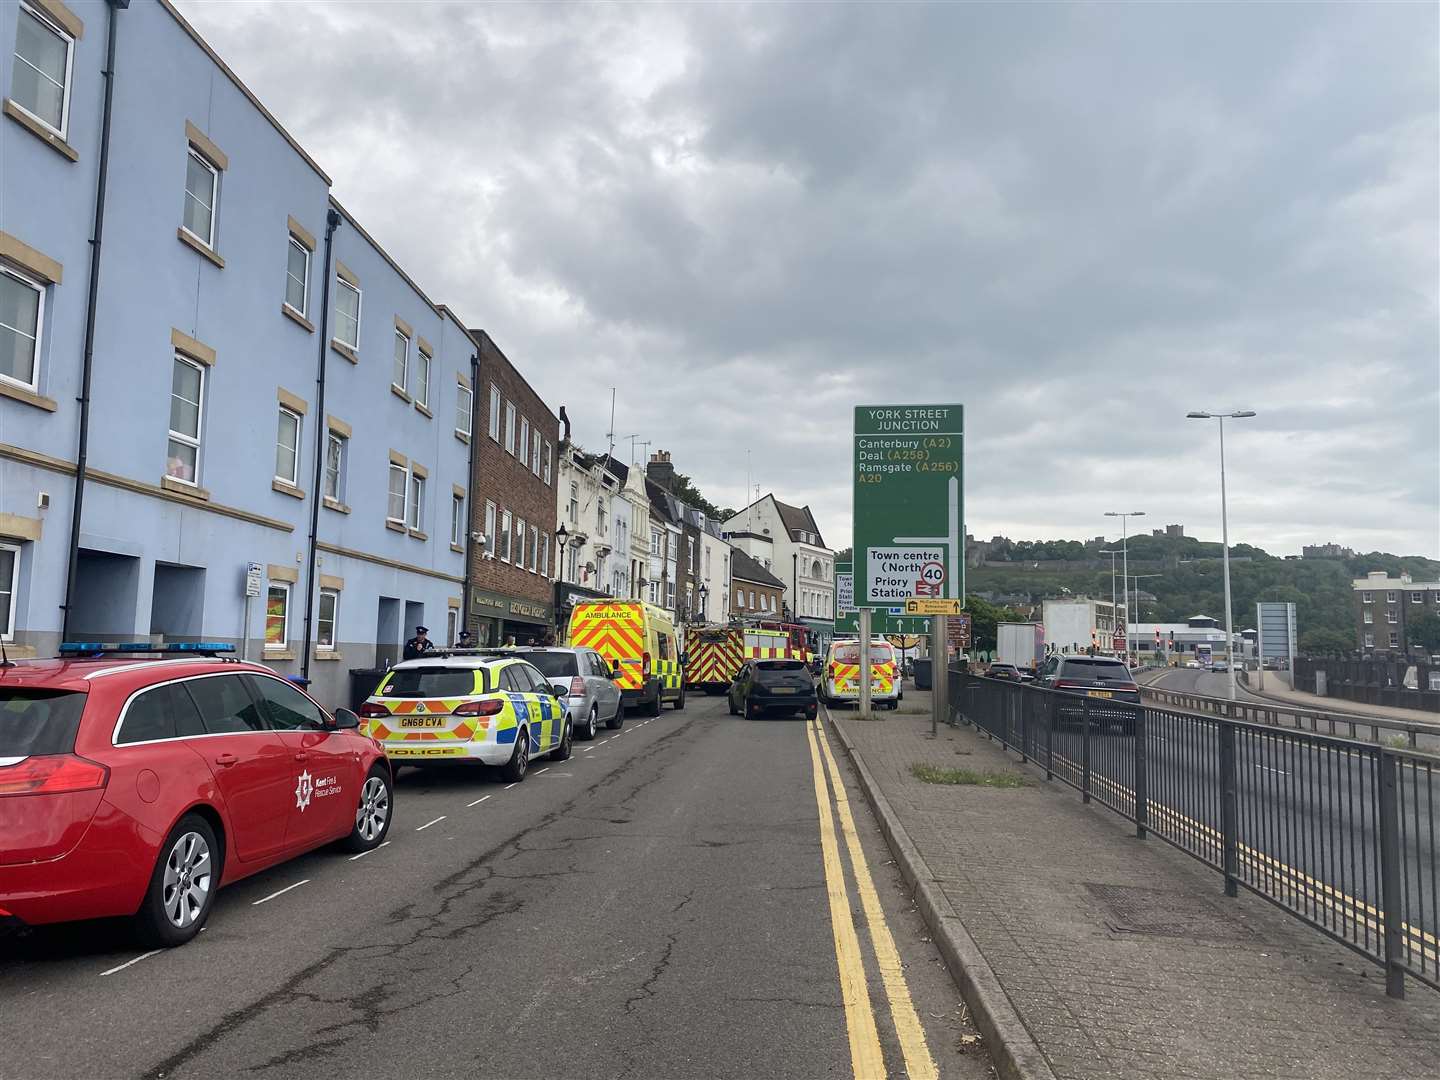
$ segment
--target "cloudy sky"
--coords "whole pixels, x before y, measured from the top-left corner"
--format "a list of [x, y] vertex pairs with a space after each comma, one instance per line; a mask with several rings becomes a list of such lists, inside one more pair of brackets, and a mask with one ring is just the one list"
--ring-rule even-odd
[[967, 407], [966, 518], [973, 534], [1086, 538], [1105, 532], [1104, 510], [1132, 510], [1219, 539], [1216, 425], [1182, 419], [1187, 409], [1255, 409], [1227, 440], [1232, 537], [1286, 553], [1318, 540], [1440, 557], [1440, 236], [1436, 4], [987, 5], [268, 3], [178, 1], [184, 13], [335, 179], [335, 194], [432, 295], [491, 333], [553, 405], [567, 405], [583, 444], [604, 447], [610, 386], [620, 387], [615, 431], [666, 449], [717, 504], [743, 501], [748, 448], [756, 484], [814, 509], [833, 546], [849, 543], [851, 406], [864, 402], [960, 401]]

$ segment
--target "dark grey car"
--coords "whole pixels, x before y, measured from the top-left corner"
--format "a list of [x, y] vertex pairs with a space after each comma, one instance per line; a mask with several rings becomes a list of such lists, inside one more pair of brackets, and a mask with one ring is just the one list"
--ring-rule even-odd
[[1117, 726], [1126, 731], [1134, 731], [1135, 716], [1141, 703], [1139, 688], [1127, 666], [1118, 659], [1102, 656], [1053, 654], [1043, 662], [1035, 685], [1063, 692], [1064, 698], [1057, 703], [1056, 715], [1073, 723], [1087, 715], [1100, 727]]
[[556, 646], [537, 648], [524, 648], [508, 650], [533, 664], [561, 693], [561, 700], [567, 703], [573, 731], [577, 738], [588, 740], [594, 738], [599, 725], [603, 722], [608, 729], [619, 729], [623, 723], [623, 705], [619, 688], [606, 661], [598, 651], [585, 647]]

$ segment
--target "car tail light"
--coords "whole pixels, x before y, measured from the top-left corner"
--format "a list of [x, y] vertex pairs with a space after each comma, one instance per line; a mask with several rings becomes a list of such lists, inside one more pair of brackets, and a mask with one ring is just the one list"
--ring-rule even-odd
[[832, 679], [836, 677], [837, 671], [837, 666], [834, 662], [828, 665], [828, 677]]
[[579, 697], [584, 695], [586, 691], [585, 680], [577, 675], [571, 678], [568, 694], [571, 696]]
[[14, 765], [0, 769], [0, 796], [68, 793], [103, 788], [108, 782], [109, 770], [105, 765], [71, 754], [30, 757]]
[[647, 651], [642, 654], [642, 675], [647, 676], [650, 674], [652, 660], [650, 653]]
[[1115, 689], [1119, 691], [1137, 693], [1139, 689], [1138, 684], [1133, 683], [1121, 683], [1109, 684]]
[[1068, 680], [1057, 680], [1052, 684], [1054, 689], [1079, 688], [1083, 688], [1089, 684]]
[[496, 699], [487, 699], [480, 701], [469, 701], [463, 702], [452, 711], [454, 716], [487, 716], [500, 714], [504, 707], [504, 701]]
[[366, 702], [359, 707], [358, 714], [361, 718], [376, 719], [383, 719], [389, 717], [390, 713], [384, 706], [377, 703], [370, 702]]

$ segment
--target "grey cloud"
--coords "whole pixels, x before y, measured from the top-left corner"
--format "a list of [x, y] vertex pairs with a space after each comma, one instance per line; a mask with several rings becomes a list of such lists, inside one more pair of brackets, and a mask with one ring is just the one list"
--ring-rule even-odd
[[1243, 404], [1262, 413], [1233, 439], [1234, 534], [1284, 551], [1318, 538], [1440, 554], [1440, 335], [1437, 331], [1437, 10], [1420, 5], [556, 5], [183, 3], [186, 14], [336, 178], [338, 195], [432, 295], [488, 329], [553, 401], [570, 403], [582, 439], [597, 445], [608, 423], [604, 387], [622, 386], [617, 429], [666, 447], [719, 503], [743, 499], [746, 448], [762, 485], [814, 505], [833, 543], [849, 529], [849, 408], [859, 401], [943, 398], [968, 404], [967, 502], [971, 531], [1086, 537], [1103, 530], [1102, 504], [1118, 496], [1208, 535], [1218, 532], [1214, 431], [1181, 419], [1188, 408]]

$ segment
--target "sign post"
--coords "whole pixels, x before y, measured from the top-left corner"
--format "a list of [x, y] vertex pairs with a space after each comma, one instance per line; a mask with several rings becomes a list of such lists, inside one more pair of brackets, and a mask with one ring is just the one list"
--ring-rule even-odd
[[264, 566], [256, 562], [248, 562], [245, 580], [243, 611], [242, 617], [243, 621], [241, 637], [241, 659], [248, 661], [251, 599], [260, 595]]
[[854, 414], [854, 488], [853, 585], [854, 603], [861, 613], [862, 716], [869, 713], [869, 637], [871, 608], [902, 609], [906, 614], [932, 616], [932, 735], [945, 712], [948, 687], [948, 638], [945, 619], [963, 606], [965, 561], [962, 488], [963, 466], [963, 405], [957, 404], [856, 406]]

